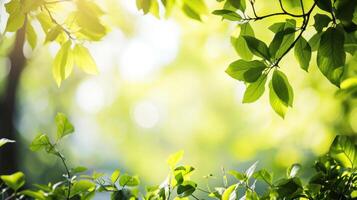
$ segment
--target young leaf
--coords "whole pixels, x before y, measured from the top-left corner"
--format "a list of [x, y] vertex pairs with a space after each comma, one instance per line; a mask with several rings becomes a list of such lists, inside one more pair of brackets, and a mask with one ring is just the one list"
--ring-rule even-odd
[[112, 183], [114, 184], [118, 179], [120, 175], [120, 171], [119, 170], [115, 170], [112, 174], [110, 178]]
[[167, 160], [167, 164], [169, 165], [172, 170], [174, 169], [177, 164], [182, 158], [184, 154], [184, 151], [182, 150], [180, 151], [179, 151], [173, 154], [171, 154]]
[[257, 166], [258, 162], [257, 160], [256, 162], [249, 167], [246, 171], [245, 174], [248, 179], [252, 176]]
[[356, 167], [357, 163], [357, 145], [354, 144], [351, 139], [346, 136], [338, 135], [334, 140], [330, 148], [330, 155], [341, 163], [343, 167], [353, 168]]
[[78, 44], [73, 48], [74, 61], [76, 65], [77, 66], [87, 73], [92, 74], [98, 74], [98, 70], [96, 64], [94, 60], [90, 54], [87, 48], [86, 48], [82, 45]]
[[254, 37], [248, 36], [243, 36], [243, 37], [247, 43], [248, 47], [253, 54], [260, 57], [265, 59], [268, 60], [270, 59], [269, 49], [268, 49], [267, 45], [263, 42], [259, 40]]
[[274, 72], [272, 78], [272, 87], [274, 91], [277, 96], [281, 101], [283, 103], [288, 106], [292, 107], [294, 94], [293, 96], [293, 90], [287, 79], [286, 75], [282, 72], [278, 70], [274, 70]]
[[268, 77], [264, 74], [261, 76], [260, 76], [258, 80], [254, 82], [249, 84], [245, 91], [243, 99], [243, 103], [249, 103], [254, 102], [260, 98], [263, 94], [265, 90], [265, 85], [267, 78]]
[[201, 16], [206, 13], [207, 13], [207, 8], [204, 1], [202, 0], [183, 0], [183, 6], [182, 8], [184, 12], [187, 16], [197, 20], [200, 21], [201, 21]]
[[246, 179], [246, 178], [245, 174], [239, 172], [234, 170], [230, 170], [228, 173], [235, 177], [237, 179], [242, 181]]
[[55, 120], [57, 128], [57, 140], [59, 140], [65, 136], [74, 132], [74, 128], [73, 126], [66, 116], [62, 113], [58, 113], [55, 118]]
[[33, 151], [38, 151], [45, 148], [46, 150], [51, 148], [51, 144], [49, 139], [47, 135], [45, 134], [39, 134], [38, 136], [34, 138], [34, 139], [30, 145], [30, 149]]
[[253, 56], [253, 55], [249, 49], [247, 43], [243, 37], [244, 36], [253, 36], [254, 38], [254, 32], [252, 28], [249, 23], [245, 23], [240, 25], [240, 32], [238, 37], [234, 36], [231, 37], [231, 42], [239, 56], [243, 59], [247, 60], [251, 60]]
[[4, 175], [0, 176], [1, 180], [9, 187], [15, 191], [16, 191], [20, 188], [25, 184], [25, 177], [24, 173], [20, 172], [16, 172], [16, 173], [9, 175]]
[[320, 70], [325, 76], [329, 81], [339, 87], [341, 77], [344, 70], [344, 66], [346, 58], [346, 55], [344, 51], [344, 35], [343, 31], [338, 28], [334, 28], [330, 27], [322, 34], [318, 50], [317, 57], [317, 64]]
[[8, 143], [14, 143], [15, 141], [14, 140], [10, 140], [5, 138], [1, 138], [0, 141], [0, 147]]
[[56, 25], [50, 29], [49, 30], [46, 34], [46, 36], [45, 43], [54, 41], [62, 32], [62, 27], [60, 25]]
[[231, 3], [229, 4], [231, 5], [235, 8], [243, 11], [245, 10], [246, 6], [245, 0], [228, 0], [227, 2]]
[[311, 58], [311, 48], [308, 42], [302, 37], [300, 37], [296, 43], [295, 47], [294, 48], [294, 52], [295, 56], [299, 63], [301, 68], [305, 70], [306, 71], [308, 71], [309, 65]]
[[66, 79], [70, 74], [72, 72], [73, 66], [73, 57], [71, 47], [71, 41], [69, 40], [65, 43], [64, 43], [56, 55], [53, 62], [52, 73], [53, 71], [53, 76], [58, 86], [60, 86], [62, 81]]
[[314, 25], [315, 28], [317, 32], [321, 32], [323, 29], [324, 28], [328, 26], [328, 24], [333, 20], [330, 17], [324, 14], [316, 14], [314, 17], [315, 22]]
[[252, 61], [238, 60], [230, 64], [226, 71], [227, 74], [231, 76], [231, 77], [241, 81], [246, 81], [244, 82], [252, 83], [256, 81], [262, 74], [262, 72], [266, 67], [265, 63], [262, 62], [257, 60]]
[[212, 12], [212, 14], [222, 16], [223, 19], [226, 19], [232, 21], [240, 21], [242, 18], [239, 14], [233, 11], [229, 10], [228, 10], [222, 9], [224, 10], [216, 10]]
[[139, 185], [140, 183], [140, 181], [138, 177], [136, 176], [130, 176], [127, 174], [122, 174], [124, 175], [120, 176], [119, 181], [120, 186], [129, 186], [133, 187]]

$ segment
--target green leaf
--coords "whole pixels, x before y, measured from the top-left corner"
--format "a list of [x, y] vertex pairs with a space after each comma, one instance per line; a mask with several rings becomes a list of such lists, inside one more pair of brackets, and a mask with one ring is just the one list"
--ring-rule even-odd
[[231, 170], [227, 172], [232, 175], [237, 179], [240, 180], [246, 180], [246, 178], [245, 174], [239, 172], [234, 170]]
[[77, 66], [87, 73], [90, 74], [98, 74], [98, 70], [95, 62], [88, 50], [87, 48], [80, 44], [76, 44], [73, 50], [74, 62], [76, 65]]
[[53, 76], [58, 86], [59, 88], [60, 86], [62, 81], [66, 79], [71, 73], [73, 68], [73, 57], [71, 47], [71, 42], [69, 39], [67, 42], [63, 44], [58, 52], [55, 57], [53, 62], [52, 73], [53, 71]]
[[191, 181], [184, 181], [182, 184], [177, 187], [177, 193], [180, 198], [186, 197], [189, 196], [196, 190], [197, 184]]
[[302, 37], [300, 37], [296, 43], [294, 49], [294, 54], [299, 63], [301, 68], [306, 71], [308, 71], [309, 65], [311, 58], [312, 51], [310, 46], [308, 42]]
[[328, 24], [333, 20], [330, 17], [324, 14], [316, 14], [314, 17], [314, 22], [315, 20], [314, 26], [317, 32], [321, 32], [323, 29], [324, 28], [328, 26]]
[[212, 12], [212, 14], [222, 16], [223, 19], [226, 19], [232, 21], [240, 21], [242, 18], [239, 14], [233, 11], [229, 10], [221, 9], [223, 10], [216, 10]]
[[274, 70], [274, 72], [272, 78], [272, 88], [279, 99], [286, 105], [292, 107], [293, 103], [293, 99], [294, 95], [293, 94], [293, 90], [287, 79], [286, 75], [282, 72], [278, 70]]
[[1, 138], [0, 141], [0, 147], [8, 143], [13, 143], [16, 141], [4, 138]]
[[265, 90], [265, 85], [267, 78], [268, 77], [264, 74], [261, 76], [260, 76], [258, 80], [254, 82], [249, 84], [245, 91], [243, 99], [243, 103], [249, 103], [254, 102], [260, 98], [263, 94]]
[[74, 128], [70, 121], [68, 119], [65, 114], [61, 113], [58, 113], [55, 118], [55, 120], [57, 128], [57, 140], [59, 140], [65, 136], [74, 132]]
[[184, 154], [184, 151], [182, 150], [180, 151], [179, 151], [175, 153], [170, 155], [167, 160], [167, 163], [171, 169], [172, 171], [175, 168], [178, 163], [182, 158]]
[[321, 38], [317, 56], [317, 64], [320, 70], [325, 76], [329, 81], [339, 87], [341, 77], [344, 70], [344, 66], [346, 58], [346, 55], [344, 51], [344, 33], [338, 28], [329, 28], [322, 34]]
[[332, 5], [331, 0], [320, 0], [316, 1], [317, 6], [321, 9], [328, 12], [332, 11]]
[[283, 118], [285, 117], [285, 114], [287, 110], [288, 106], [280, 100], [280, 99], [275, 92], [272, 85], [272, 81], [270, 81], [269, 86], [269, 98], [271, 107], [273, 108], [275, 112]]
[[243, 37], [247, 43], [248, 47], [253, 54], [260, 57], [265, 59], [268, 60], [270, 59], [269, 49], [268, 49], [267, 45], [263, 42], [259, 40], [254, 37], [248, 36], [243, 36]]
[[120, 176], [119, 181], [120, 186], [128, 186], [132, 187], [136, 186], [140, 184], [140, 180], [139, 180], [138, 176], [130, 176], [127, 174], [122, 174], [124, 175]]
[[87, 168], [82, 166], [77, 166], [79, 167], [76, 167], [72, 169], [71, 170], [72, 173], [75, 174], [84, 172], [88, 170]]
[[32, 25], [28, 21], [26, 28], [26, 39], [29, 44], [33, 50], [36, 46], [37, 42], [37, 35]]
[[46, 150], [46, 151], [51, 149], [52, 148], [51, 145], [50, 141], [47, 135], [45, 134], [38, 134], [40, 135], [36, 136], [30, 145], [30, 149], [33, 151], [38, 151], [45, 148]]
[[246, 9], [246, 5], [245, 0], [228, 0], [227, 2], [231, 3], [229, 4], [231, 5], [235, 8], [243, 11]]
[[317, 33], [311, 37], [308, 42], [311, 47], [312, 51], [317, 51], [319, 47], [321, 37], [321, 33]]
[[161, 1], [165, 8], [165, 16], [168, 17], [170, 16], [174, 7], [176, 0], [161, 0]]
[[249, 49], [246, 40], [242, 37], [245, 36], [253, 36], [254, 38], [254, 32], [252, 28], [249, 23], [245, 23], [240, 25], [240, 32], [238, 37], [234, 36], [231, 37], [231, 42], [239, 56], [243, 59], [247, 60], [251, 60], [253, 56], [253, 55]]
[[350, 138], [346, 136], [338, 135], [334, 140], [330, 148], [330, 153], [333, 158], [340, 162], [343, 167], [352, 168], [356, 167], [357, 163], [357, 145], [354, 144]]
[[259, 179], [264, 181], [265, 182], [270, 185], [272, 184], [272, 176], [267, 170], [263, 169], [262, 169], [258, 171], [253, 174], [253, 176], [255, 179]]
[[115, 170], [111, 175], [111, 177], [110, 178], [112, 183], [115, 183], [118, 179], [120, 175], [120, 170]]
[[236, 196], [236, 191], [237, 185], [235, 184], [230, 186], [223, 192], [222, 196], [222, 200], [235, 200], [237, 195]]
[[270, 55], [276, 57], [274, 58], [279, 58], [286, 52], [293, 42], [294, 40], [296, 29], [295, 30], [296, 21], [294, 20], [287, 20], [286, 22], [278, 27], [276, 31], [277, 31], [272, 41], [269, 46], [269, 51]]
[[296, 163], [294, 164], [290, 167], [288, 168], [287, 172], [287, 176], [288, 178], [292, 178], [296, 177], [296, 176], [299, 172], [302, 166], [299, 164]]
[[95, 189], [95, 183], [92, 182], [88, 180], [78, 180], [80, 181], [75, 182], [72, 187], [71, 190], [70, 197], [72, 197], [76, 195], [86, 193], [91, 191]]
[[9, 175], [4, 175], [0, 176], [1, 180], [9, 187], [15, 191], [16, 191], [20, 188], [25, 184], [25, 177], [24, 173], [20, 172], [16, 172], [16, 173]]
[[263, 71], [266, 67], [265, 63], [262, 62], [257, 60], [252, 61], [238, 60], [230, 64], [226, 71], [226, 73], [235, 79], [246, 82], [251, 83], [255, 82], [261, 76]]

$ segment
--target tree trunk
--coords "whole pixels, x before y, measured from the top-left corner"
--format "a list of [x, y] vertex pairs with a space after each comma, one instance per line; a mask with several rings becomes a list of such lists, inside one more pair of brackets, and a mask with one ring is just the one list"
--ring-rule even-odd
[[[21, 74], [24, 68], [26, 63], [26, 59], [23, 52], [23, 48], [25, 39], [25, 33], [26, 21], [24, 26], [16, 32], [16, 37], [15, 41], [14, 46], [9, 55], [10, 64], [10, 71], [5, 84], [5, 89], [2, 97], [0, 100], [0, 138], [6, 138], [14, 140], [18, 139], [14, 121], [16, 117], [16, 113], [17, 109], [16, 102], [17, 90]], [[16, 147], [16, 143], [12, 144], [8, 144], [0, 149], [0, 174], [9, 174], [17, 171], [19, 167], [18, 164], [19, 155], [18, 154], [18, 148]]]

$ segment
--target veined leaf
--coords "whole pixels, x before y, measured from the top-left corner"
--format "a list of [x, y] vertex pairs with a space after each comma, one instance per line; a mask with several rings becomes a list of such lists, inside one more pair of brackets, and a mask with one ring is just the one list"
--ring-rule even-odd
[[168, 164], [172, 170], [173, 170], [178, 163], [182, 158], [184, 154], [184, 151], [182, 150], [180, 151], [179, 151], [175, 153], [170, 155], [167, 161]]
[[191, 181], [185, 181], [180, 185], [178, 186], [177, 191], [178, 196], [181, 198], [189, 196], [196, 190], [197, 184]]
[[306, 71], [308, 71], [309, 65], [311, 58], [312, 51], [310, 46], [308, 42], [302, 37], [300, 37], [296, 43], [294, 48], [294, 52], [295, 56], [299, 63], [301, 68], [305, 70]]
[[249, 84], [245, 91], [243, 99], [243, 103], [249, 103], [254, 102], [260, 98], [263, 94], [265, 90], [265, 85], [267, 78], [268, 77], [264, 74], [261, 76], [260, 76], [258, 80], [254, 82]]
[[295, 28], [296, 22], [295, 20], [287, 20], [285, 23], [281, 24], [279, 22], [279, 27], [276, 27], [276, 32], [274, 37], [272, 41], [269, 46], [269, 51], [270, 55], [275, 57], [276, 58], [280, 58], [290, 46], [293, 43], [296, 30]]
[[256, 81], [262, 74], [262, 72], [266, 67], [265, 63], [262, 62], [257, 60], [252, 61], [238, 60], [229, 65], [228, 69], [225, 72], [233, 78], [234, 78], [238, 80], [247, 82], [251, 83]]
[[60, 25], [56, 25], [50, 29], [49, 30], [46, 34], [46, 36], [45, 43], [54, 41], [60, 34], [61, 32], [62, 34], [62, 27]]
[[243, 36], [243, 37], [247, 43], [248, 47], [253, 54], [260, 57], [265, 59], [268, 60], [270, 59], [269, 49], [268, 49], [267, 45], [263, 42], [253, 37], [249, 36]]
[[353, 168], [356, 167], [357, 163], [357, 145], [352, 142], [351, 139], [346, 136], [338, 135], [334, 140], [330, 148], [330, 155], [341, 163], [343, 167]]
[[55, 118], [55, 120], [57, 128], [57, 140], [59, 140], [65, 136], [74, 132], [74, 128], [73, 126], [66, 116], [62, 113], [58, 113]]
[[325, 76], [329, 81], [339, 87], [341, 77], [344, 70], [344, 66], [346, 58], [346, 55], [344, 51], [344, 33], [338, 28], [329, 28], [322, 34], [319, 47], [317, 57], [317, 64], [320, 70]]
[[281, 101], [283, 103], [288, 106], [292, 107], [293, 103], [293, 99], [294, 95], [293, 94], [293, 90], [287, 79], [286, 75], [282, 72], [278, 70], [274, 70], [274, 72], [272, 78], [272, 88], [274, 91], [274, 92]]
[[5, 6], [6, 10], [9, 15], [9, 17], [7, 21], [6, 30], [6, 31], [11, 32], [15, 32], [23, 26], [25, 21], [26, 15], [23, 13], [22, 8], [22, 4], [20, 0], [13, 0], [5, 4]]
[[324, 14], [316, 14], [314, 17], [315, 22], [314, 25], [315, 28], [317, 32], [321, 32], [323, 29], [324, 28], [328, 26], [328, 24], [333, 20], [330, 17]]

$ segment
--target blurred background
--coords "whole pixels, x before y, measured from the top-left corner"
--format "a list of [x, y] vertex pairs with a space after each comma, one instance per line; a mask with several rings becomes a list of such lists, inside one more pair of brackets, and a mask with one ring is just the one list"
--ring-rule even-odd
[[[62, 170], [58, 160], [43, 153], [34, 153], [28, 150], [28, 145], [39, 132], [54, 134], [54, 117], [57, 112], [66, 113], [76, 128], [75, 135], [65, 138], [62, 147], [70, 166], [88, 166], [91, 171], [109, 172], [117, 168], [132, 174], [140, 175], [143, 184], [156, 184], [165, 179], [168, 169], [166, 162], [168, 155], [179, 150], [185, 150], [184, 162], [194, 166], [197, 170], [194, 175], [195, 179], [204, 181], [203, 176], [211, 173], [217, 177], [221, 177], [221, 168], [243, 170], [256, 161], [259, 161], [258, 168], [264, 167], [275, 173], [275, 179], [283, 176], [287, 167], [296, 162], [304, 164], [309, 167], [303, 169], [305, 174], [312, 173], [313, 159], [326, 152], [335, 135], [341, 133], [354, 134], [357, 130], [357, 111], [356, 102], [336, 97], [337, 88], [328, 82], [317, 69], [314, 57], [309, 72], [301, 71], [291, 52], [282, 62], [281, 70], [287, 74], [295, 93], [294, 107], [289, 110], [285, 119], [281, 119], [270, 107], [267, 93], [255, 104], [241, 104], [245, 88], [244, 84], [231, 78], [224, 72], [229, 64], [239, 58], [230, 42], [230, 36], [236, 28], [233, 23], [223, 22], [216, 16], [208, 15], [202, 23], [189, 19], [177, 9], [170, 19], [158, 19], [151, 15], [144, 15], [136, 10], [135, 1], [121, 0], [106, 0], [97, 2], [107, 13], [105, 21], [111, 29], [109, 34], [100, 42], [87, 44], [99, 68], [100, 74], [93, 77], [78, 70], [58, 88], [52, 77], [51, 64], [58, 45], [40, 45], [33, 52], [28, 46], [24, 49], [28, 64], [23, 73], [18, 91], [18, 113], [16, 117], [16, 128], [22, 139], [16, 146], [21, 149], [21, 169], [28, 174], [27, 180], [45, 183], [61, 176], [54, 168]], [[272, 22], [285, 21], [278, 17], [271, 20], [251, 23], [257, 37], [267, 42], [271, 40], [273, 35], [267, 28]], [[1, 95], [9, 70], [8, 58], [2, 52], [0, 59], [0, 89]], [[257, 4], [259, 13], [269, 13], [279, 6], [264, 2]], [[208, 1], [210, 11], [219, 5], [213, 1]], [[348, 60], [353, 65], [357, 60], [357, 56], [353, 57], [349, 55]], [[311, 26], [312, 31], [306, 34], [307, 39], [314, 33]], [[220, 183], [221, 178], [213, 179]]]

